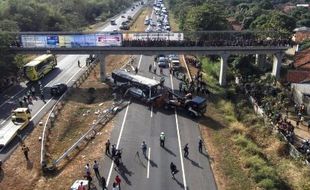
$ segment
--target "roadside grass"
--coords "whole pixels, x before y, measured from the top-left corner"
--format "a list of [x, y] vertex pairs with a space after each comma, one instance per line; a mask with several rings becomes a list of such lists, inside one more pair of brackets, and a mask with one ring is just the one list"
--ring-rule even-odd
[[[251, 105], [248, 101], [245, 95], [236, 92], [233, 84], [228, 84], [225, 88], [219, 87], [216, 72], [219, 68], [219, 63], [215, 63], [206, 58], [202, 59], [203, 76], [206, 81], [211, 92], [208, 108], [205, 117], [200, 120], [199, 124], [204, 138], [207, 143], [207, 147], [210, 153], [212, 167], [220, 189], [303, 189], [310, 189], [310, 169], [287, 155], [287, 146], [285, 142], [281, 142], [273, 132], [271, 128], [265, 126], [263, 119], [256, 116]], [[222, 123], [220, 127], [214, 127], [217, 122]]]
[[131, 27], [131, 31], [136, 32], [145, 32], [145, 31], [147, 27], [144, 23], [146, 17], [151, 15], [152, 9], [151, 7], [146, 7], [148, 8], [144, 8], [144, 9], [141, 13], [139, 17], [138, 17], [136, 21]]

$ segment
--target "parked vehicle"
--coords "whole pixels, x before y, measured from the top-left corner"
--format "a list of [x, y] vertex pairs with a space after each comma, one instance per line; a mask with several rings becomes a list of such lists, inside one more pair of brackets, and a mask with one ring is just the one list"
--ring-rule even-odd
[[18, 108], [14, 110], [13, 109], [11, 116], [11, 120], [7, 123], [4, 124], [0, 129], [0, 149], [1, 149], [7, 145], [18, 133], [20, 131], [25, 128], [29, 123], [30, 118], [31, 120], [31, 114], [29, 109], [27, 108]]
[[61, 83], [59, 84], [54, 85], [51, 87], [51, 91], [50, 92], [52, 96], [61, 96], [67, 89], [68, 88], [66, 84]]
[[45, 54], [36, 58], [25, 65], [24, 64], [23, 70], [24, 68], [24, 74], [27, 78], [28, 80], [32, 81], [36, 81], [40, 79], [46, 75], [48, 73], [54, 69], [57, 65], [57, 60], [55, 56], [51, 54]]

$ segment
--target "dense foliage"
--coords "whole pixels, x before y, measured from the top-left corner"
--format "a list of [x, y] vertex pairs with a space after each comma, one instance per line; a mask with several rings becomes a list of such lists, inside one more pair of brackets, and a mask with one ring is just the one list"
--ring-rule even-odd
[[58, 0], [2, 0], [0, 3], [0, 48], [0, 81], [6, 77], [14, 75], [17, 73], [20, 59], [16, 58], [8, 52], [9, 40], [7, 32], [26, 31], [80, 31], [87, 25], [94, 23], [98, 20], [105, 20], [110, 17], [113, 16], [123, 10], [127, 7], [131, 6], [134, 0]]

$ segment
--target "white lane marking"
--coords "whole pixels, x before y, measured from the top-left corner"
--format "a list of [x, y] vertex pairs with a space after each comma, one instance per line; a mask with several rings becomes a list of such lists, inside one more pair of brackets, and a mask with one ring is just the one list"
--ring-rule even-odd
[[[31, 121], [45, 108], [52, 99], [50, 99], [50, 100], [46, 102], [40, 110], [36, 113], [35, 114], [30, 120]], [[80, 68], [70, 79], [66, 81], [66, 84], [68, 84], [71, 80], [73, 78], [84, 68]], [[2, 124], [8, 120], [11, 116], [7, 117], [4, 121], [3, 120], [0, 124]], [[46, 84], [45, 86], [47, 86]]]
[[147, 180], [149, 178], [149, 174], [150, 162], [151, 148], [149, 148], [148, 156], [148, 160], [147, 173]]
[[153, 106], [151, 106], [151, 113], [150, 117], [152, 118], [153, 114]]
[[[126, 120], [129, 107], [129, 104], [126, 109], [122, 124], [118, 139], [116, 146], [116, 149], [118, 149], [120, 141], [122, 135], [123, 129], [125, 125], [125, 122]], [[107, 181], [107, 187], [109, 184], [110, 178], [112, 173], [113, 165], [114, 167], [114, 162], [112, 161], [108, 176]]]
[[11, 97], [0, 105], [1, 108], [4, 104], [5, 104], [12, 100], [18, 95], [25, 90], [27, 90], [25, 89], [27, 88], [23, 89], [19, 91], [12, 97]]
[[140, 57], [138, 65], [138, 70], [140, 67], [140, 66], [142, 59], [142, 55], [140, 55]]
[[[177, 111], [175, 109], [175, 117], [176, 125], [177, 133], [178, 141], [179, 149], [181, 164], [183, 179], [184, 189], [187, 189], [186, 179], [184, 165], [182, 153], [181, 141], [179, 128], [178, 119]], [[170, 79], [172, 90], [174, 90], [173, 83], [172, 75], [170, 73]]]

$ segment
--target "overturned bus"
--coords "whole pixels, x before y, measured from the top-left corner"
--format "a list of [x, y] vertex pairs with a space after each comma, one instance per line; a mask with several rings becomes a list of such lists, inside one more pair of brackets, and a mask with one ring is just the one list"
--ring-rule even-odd
[[112, 72], [112, 77], [114, 84], [116, 84], [118, 86], [123, 86], [125, 90], [131, 87], [141, 89], [147, 98], [147, 99], [151, 99], [156, 96], [158, 95], [158, 90], [160, 86], [161, 86], [163, 81], [161, 81], [161, 82], [154, 79], [152, 79], [139, 75], [130, 73], [123, 70], [116, 70]]

